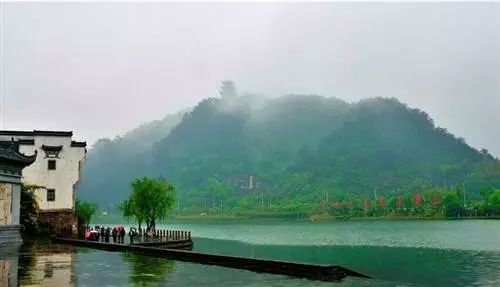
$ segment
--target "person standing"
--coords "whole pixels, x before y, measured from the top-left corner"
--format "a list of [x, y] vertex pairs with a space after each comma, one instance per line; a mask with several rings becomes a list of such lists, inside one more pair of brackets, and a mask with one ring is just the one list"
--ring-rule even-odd
[[105, 231], [106, 231], [104, 227], [105, 226], [101, 226], [100, 229], [101, 241], [105, 241]]
[[124, 239], [126, 234], [125, 229], [122, 225], [120, 228], [120, 243], [124, 244], [122, 243], [124, 243]]
[[105, 242], [109, 243], [110, 235], [111, 232], [110, 227], [107, 227], [105, 231]]
[[116, 243], [117, 239], [118, 232], [116, 227], [113, 227], [112, 234], [113, 239], [113, 243]]
[[133, 244], [134, 238], [136, 236], [137, 232], [135, 227], [131, 227], [129, 231], [130, 244]]

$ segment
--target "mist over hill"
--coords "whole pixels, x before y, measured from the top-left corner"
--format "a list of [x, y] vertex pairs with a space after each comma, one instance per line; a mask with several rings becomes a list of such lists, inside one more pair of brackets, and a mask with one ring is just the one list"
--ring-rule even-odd
[[177, 186], [177, 211], [202, 212], [207, 209], [241, 209], [268, 206], [269, 210], [292, 211], [300, 209], [307, 205], [309, 209], [326, 198], [339, 199], [370, 197], [374, 191], [383, 196], [403, 195], [437, 188], [448, 189], [462, 186], [467, 182], [468, 195], [472, 198], [500, 186], [500, 162], [484, 150], [478, 151], [442, 128], [435, 126], [433, 120], [423, 111], [411, 108], [395, 99], [377, 98], [349, 103], [336, 98], [311, 95], [289, 95], [273, 98], [250, 94], [239, 94], [232, 88], [221, 93], [221, 97], [205, 99], [190, 111], [168, 116], [161, 120], [143, 125], [119, 138], [99, 140], [89, 151], [78, 192], [79, 197], [96, 202], [105, 208], [116, 206], [129, 193], [129, 183], [136, 177], [146, 175], [161, 176]]

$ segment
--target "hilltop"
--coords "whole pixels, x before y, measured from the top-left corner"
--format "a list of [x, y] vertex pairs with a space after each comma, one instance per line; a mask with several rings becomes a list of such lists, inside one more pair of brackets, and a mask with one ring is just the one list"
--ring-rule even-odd
[[121, 137], [110, 140], [99, 140], [89, 152], [78, 193], [80, 197], [95, 201], [105, 207], [119, 203], [129, 193], [128, 184], [133, 178], [144, 175], [161, 176], [177, 186], [178, 212], [194, 213], [254, 210], [258, 208], [267, 212], [311, 212], [329, 196], [330, 200], [348, 200], [357, 204], [363, 198], [370, 198], [375, 190], [379, 196], [392, 198], [398, 195], [410, 196], [416, 192], [439, 189], [449, 190], [467, 185], [468, 197], [476, 199], [500, 186], [500, 163], [486, 151], [473, 149], [465, 141], [436, 126], [430, 116], [423, 111], [409, 107], [395, 99], [378, 98], [349, 103], [336, 98], [310, 95], [290, 95], [274, 98], [267, 98], [250, 94], [233, 94], [203, 100], [190, 111], [168, 116], [160, 121], [145, 124]]

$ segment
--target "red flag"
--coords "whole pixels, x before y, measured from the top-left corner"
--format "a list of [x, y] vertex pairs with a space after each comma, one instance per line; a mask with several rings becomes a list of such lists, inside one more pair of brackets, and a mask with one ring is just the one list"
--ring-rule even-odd
[[396, 201], [396, 207], [397, 209], [401, 209], [402, 207], [402, 200], [401, 196], [397, 196]]
[[368, 209], [370, 207], [370, 203], [368, 199], [366, 197], [363, 201], [363, 205], [364, 209]]
[[378, 201], [379, 206], [380, 208], [384, 208], [385, 204], [385, 198], [381, 196], [379, 196]]
[[420, 194], [418, 192], [414, 194], [413, 203], [414, 201], [414, 207], [419, 207], [421, 204], [422, 199]]

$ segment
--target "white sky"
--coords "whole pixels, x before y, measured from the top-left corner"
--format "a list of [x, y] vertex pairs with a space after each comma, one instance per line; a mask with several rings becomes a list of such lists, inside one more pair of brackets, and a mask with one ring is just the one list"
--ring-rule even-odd
[[255, 3], [251, 4], [107, 3], [6, 3], [1, 4], [2, 74], [1, 92], [4, 99], [4, 129], [73, 129], [77, 138], [92, 142], [101, 137], [114, 137], [140, 124], [193, 105], [203, 98], [216, 95], [221, 80], [230, 79], [235, 81], [239, 89], [274, 96], [289, 93], [310, 93], [337, 97], [349, 101], [378, 96], [393, 97], [428, 112], [437, 124], [464, 138], [473, 146], [486, 148], [496, 156], [500, 156], [500, 3], [445, 3], [397, 4], [329, 3], [315, 4]]

